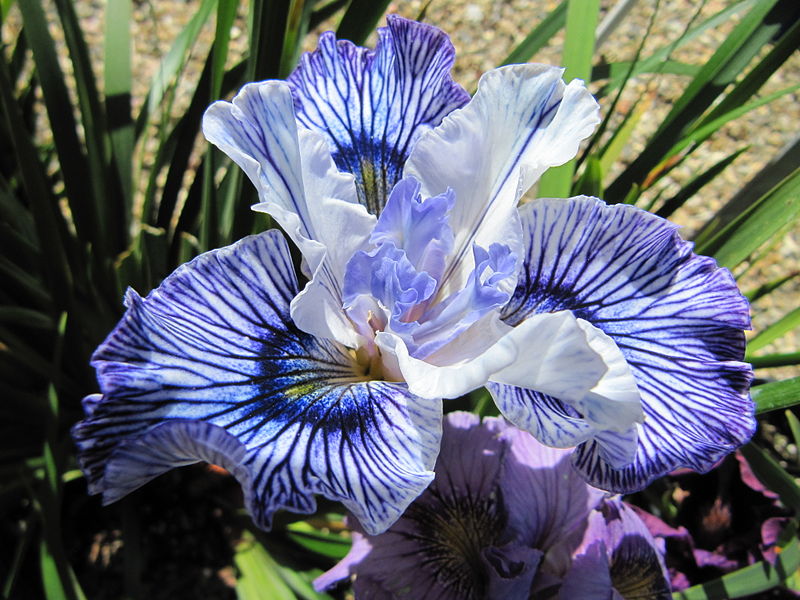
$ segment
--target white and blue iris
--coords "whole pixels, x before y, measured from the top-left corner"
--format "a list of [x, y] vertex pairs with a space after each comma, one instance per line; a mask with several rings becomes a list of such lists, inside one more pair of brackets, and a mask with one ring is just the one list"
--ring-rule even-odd
[[551, 447], [574, 447], [573, 464], [591, 484], [613, 491], [630, 491], [681, 465], [704, 471], [751, 436], [755, 423], [748, 391], [751, 369], [741, 361], [749, 311], [730, 274], [708, 258], [696, 256], [668, 222], [629, 206], [607, 206], [595, 198], [544, 199], [518, 205], [522, 196], [547, 168], [569, 161], [599, 120], [597, 104], [579, 81], [564, 85], [560, 69], [537, 65], [514, 65], [486, 73], [472, 99], [448, 76], [455, 54], [447, 36], [433, 27], [391, 16], [374, 52], [325, 35], [288, 80], [247, 84], [231, 103], [217, 102], [205, 113], [204, 134], [243, 168], [260, 193], [255, 209], [270, 213], [301, 251], [307, 284], [300, 291], [284, 235], [272, 230], [202, 255], [177, 270], [144, 299], [129, 291], [126, 316], [93, 355], [101, 392], [83, 401], [87, 416], [73, 431], [91, 491], [112, 502], [170, 468], [203, 460], [223, 465], [242, 483], [248, 508], [262, 527], [279, 507], [306, 513], [315, 510], [314, 493], [343, 502], [370, 534], [386, 530], [431, 481], [441, 438], [442, 401], [486, 385], [504, 416]]

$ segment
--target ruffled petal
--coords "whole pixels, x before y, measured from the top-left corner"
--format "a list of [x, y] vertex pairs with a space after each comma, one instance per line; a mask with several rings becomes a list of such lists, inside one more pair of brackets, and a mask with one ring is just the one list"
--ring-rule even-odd
[[268, 528], [272, 513], [281, 507], [306, 514], [315, 510], [314, 493], [342, 501], [370, 532], [384, 531], [431, 482], [441, 434], [441, 403], [413, 397], [402, 384], [364, 380], [344, 347], [304, 334], [293, 325], [287, 312], [297, 286], [286, 242], [278, 232], [271, 231], [203, 255], [178, 269], [144, 300], [130, 291], [126, 316], [93, 355], [103, 398], [89, 397], [87, 418], [75, 426], [73, 433], [91, 493], [103, 493], [105, 502], [112, 502], [170, 468], [202, 460], [214, 462], [231, 471], [244, 487], [246, 504], [258, 525]]
[[602, 355], [595, 351], [587, 338], [587, 334], [571, 313], [565, 311], [560, 313], [547, 313], [533, 316], [514, 328], [486, 319], [479, 321], [463, 335], [441, 350], [427, 357], [425, 361], [414, 358], [401, 338], [391, 333], [379, 332], [376, 336], [376, 344], [382, 351], [385, 365], [392, 364], [414, 394], [430, 398], [455, 398], [486, 384], [489, 380], [538, 390], [575, 401], [585, 398], [607, 370]]
[[377, 219], [358, 204], [352, 176], [338, 172], [322, 135], [306, 130], [298, 131], [289, 85], [279, 81], [266, 81], [245, 85], [231, 103], [219, 101], [211, 105], [204, 116], [203, 129], [206, 138], [231, 157], [246, 173], [258, 190], [261, 202], [253, 208], [268, 213], [281, 225], [303, 254], [305, 271], [312, 281], [293, 303], [291, 316], [301, 329], [317, 336], [335, 339], [351, 347], [357, 345], [357, 335], [341, 311], [341, 284], [346, 264], [353, 253], [368, 246], [368, 239]]
[[522, 255], [522, 238], [516, 208], [520, 198], [547, 168], [565, 163], [576, 154], [580, 141], [589, 135], [600, 120], [598, 105], [578, 79], [567, 85], [561, 79], [563, 69], [530, 64], [505, 67], [486, 73], [481, 79], [478, 90], [468, 105], [446, 117], [440, 126], [423, 136], [409, 157], [403, 174], [416, 177], [422, 184], [422, 196], [435, 196], [452, 187], [457, 202], [450, 214], [450, 224], [456, 236], [453, 256], [445, 275], [447, 293], [461, 289], [474, 266], [470, 255], [473, 243], [486, 248], [499, 240], [518, 256]]
[[[538, 200], [522, 207], [521, 214], [527, 249], [519, 286], [503, 313], [507, 322], [514, 326], [537, 314], [567, 310], [604, 332], [617, 345], [636, 381], [646, 419], [638, 428], [638, 444], [633, 462], [624, 468], [614, 468], [596, 440], [580, 445], [574, 455], [575, 464], [594, 486], [620, 492], [638, 490], [657, 477], [682, 466], [703, 471], [747, 440], [755, 429], [754, 406], [748, 395], [751, 367], [743, 362], [744, 338], [742, 329], [749, 328], [749, 308], [728, 271], [717, 268], [713, 259], [693, 255], [691, 244], [682, 240], [670, 223], [631, 206], [607, 206], [597, 199], [581, 197], [568, 200]], [[557, 402], [550, 398], [546, 404], [557, 407]]]
[[332, 31], [322, 34], [316, 51], [303, 55], [297, 68], [288, 78], [294, 94], [298, 121], [308, 128], [324, 134], [337, 165], [341, 170], [355, 175], [359, 201], [373, 214], [380, 213], [393, 186], [401, 177], [404, 163], [421, 133], [439, 124], [443, 117], [469, 100], [469, 95], [451, 79], [449, 73], [454, 61], [454, 49], [445, 33], [432, 26], [390, 15], [387, 19], [387, 27], [378, 29], [379, 40], [375, 50], [360, 48], [345, 40], [337, 41]]

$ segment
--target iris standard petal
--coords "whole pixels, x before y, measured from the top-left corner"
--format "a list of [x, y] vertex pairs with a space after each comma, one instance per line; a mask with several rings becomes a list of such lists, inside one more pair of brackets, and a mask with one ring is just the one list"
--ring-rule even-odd
[[294, 94], [299, 123], [325, 135], [337, 165], [341, 170], [355, 175], [359, 201], [373, 214], [380, 213], [394, 184], [400, 179], [405, 161], [421, 133], [439, 124], [443, 117], [469, 100], [469, 96], [449, 75], [454, 59], [454, 50], [447, 35], [437, 28], [389, 14], [386, 27], [378, 29], [378, 43], [374, 51], [358, 47], [346, 40], [337, 41], [333, 32], [322, 33], [316, 51], [303, 55], [297, 68], [288, 78]]
[[246, 503], [258, 524], [268, 528], [272, 513], [281, 507], [307, 514], [315, 509], [314, 493], [343, 502], [370, 533], [386, 529], [430, 483], [441, 434], [441, 403], [413, 397], [401, 384], [365, 380], [347, 350], [336, 343], [316, 339], [293, 326], [288, 307], [297, 287], [286, 242], [278, 232], [271, 231], [203, 255], [178, 269], [144, 300], [130, 291], [126, 316], [93, 355], [103, 397], [90, 396], [88, 417], [73, 428], [81, 463], [92, 493], [103, 493], [106, 502], [117, 499], [169, 468], [202, 460], [219, 463], [233, 473], [244, 487]]
[[[509, 325], [523, 324], [527, 317], [565, 309], [603, 331], [616, 343], [636, 380], [646, 418], [638, 428], [638, 443], [633, 463], [623, 468], [613, 468], [603, 456], [596, 440], [579, 446], [573, 457], [576, 465], [593, 485], [622, 493], [639, 489], [655, 478], [683, 465], [701, 471], [709, 469], [716, 461], [749, 439], [755, 427], [754, 406], [748, 395], [751, 367], [741, 361], [744, 350], [744, 329], [749, 327], [749, 309], [728, 270], [717, 268], [713, 259], [692, 254], [692, 245], [682, 240], [671, 223], [628, 205], [607, 206], [597, 199], [583, 197], [566, 200], [537, 200], [521, 207], [521, 216], [526, 239], [525, 264], [514, 296], [503, 312]], [[545, 403], [559, 406], [552, 398]]]
[[377, 220], [356, 201], [355, 186], [351, 175], [338, 172], [326, 143], [320, 134], [306, 130], [298, 131], [289, 85], [278, 80], [246, 84], [231, 102], [214, 102], [202, 118], [205, 137], [233, 159], [245, 172], [257, 188], [261, 202], [253, 208], [270, 214], [281, 225], [303, 254], [305, 270], [311, 281], [294, 302], [291, 316], [300, 328], [315, 335], [337, 340], [351, 347], [356, 345], [356, 334], [341, 310], [342, 303], [340, 286], [346, 264], [353, 253], [367, 247], [370, 234]]
[[468, 105], [446, 117], [440, 126], [421, 137], [408, 159], [403, 175], [416, 177], [421, 183], [423, 196], [435, 196], [450, 188], [455, 192], [455, 205], [449, 216], [449, 223], [455, 233], [455, 248], [444, 278], [444, 293], [450, 293], [462, 288], [473, 267], [471, 255], [473, 244], [486, 248], [499, 240], [518, 256], [522, 254], [522, 240], [517, 209], [519, 199], [547, 168], [565, 163], [576, 154], [580, 141], [589, 136], [600, 119], [598, 105], [578, 79], [567, 85], [561, 79], [563, 69], [530, 64], [504, 67], [486, 73], [481, 79], [477, 92]]

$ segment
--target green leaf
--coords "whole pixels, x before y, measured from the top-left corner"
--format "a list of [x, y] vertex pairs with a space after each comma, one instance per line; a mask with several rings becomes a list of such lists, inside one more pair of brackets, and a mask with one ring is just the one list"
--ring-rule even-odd
[[97, 221], [103, 224], [108, 231], [107, 239], [117, 252], [126, 246], [128, 232], [128, 197], [121, 186], [121, 181], [110, 176], [109, 159], [106, 155], [107, 137], [107, 123], [93, 71], [88, 49], [79, 21], [75, 12], [74, 2], [70, 0], [56, 0], [55, 4], [60, 18], [74, 75], [74, 79], [90, 172], [90, 177], [95, 199], [94, 209], [97, 213]]
[[695, 243], [704, 244], [718, 233], [734, 219], [747, 210], [774, 187], [787, 177], [800, 168], [800, 136], [796, 136], [795, 139], [778, 152], [776, 156], [736, 193], [701, 229], [695, 237]]
[[800, 88], [800, 83], [772, 93], [746, 105], [740, 105], [720, 115], [714, 119], [705, 121], [690, 132], [666, 153], [665, 159], [676, 155], [685, 148], [698, 145], [710, 137], [723, 126], [729, 122], [745, 115], [749, 112], [774, 101], [785, 95], [793, 93]]
[[800, 365], [800, 352], [791, 352], [793, 353], [772, 354], [760, 356], [747, 356], [746, 360], [751, 363], [754, 369], [765, 368], [770, 368], [786, 366], [793, 366]]
[[770, 590], [780, 585], [800, 567], [800, 541], [794, 535], [783, 548], [774, 565], [765, 561], [761, 561], [738, 570], [710, 582], [692, 587], [672, 595], [673, 600], [720, 600], [742, 598]]
[[572, 189], [572, 195], [584, 195], [598, 197], [602, 195], [604, 174], [600, 159], [594, 156], [590, 156], [586, 161], [584, 170], [581, 176]]
[[611, 81], [604, 86], [602, 95], [606, 95], [611, 90], [620, 86], [628, 71], [631, 71], [631, 77], [651, 73], [677, 75], [693, 77], [698, 73], [700, 66], [673, 60], [667, 60], [659, 62], [653, 62], [644, 60], [634, 63], [626, 61], [622, 61], [597, 65], [592, 68], [591, 82], [607, 79]]
[[774, 410], [788, 408], [800, 404], [800, 377], [795, 377], [790, 379], [758, 385], [751, 388], [751, 396], [756, 405], [756, 413], [760, 414]]
[[[795, 448], [800, 449], [800, 419], [790, 410], [786, 410], [784, 413], [791, 431]], [[800, 452], [797, 452], [796, 463], [800, 466]]]
[[375, 29], [390, 3], [390, 0], [352, 0], [339, 25], [336, 32], [337, 38], [350, 40], [357, 45], [364, 45], [368, 37]]
[[523, 63], [529, 60], [542, 48], [551, 40], [553, 36], [565, 26], [566, 20], [568, 0], [562, 0], [562, 2], [543, 19], [511, 52], [500, 64], [501, 66], [510, 64]]
[[245, 81], [255, 81], [274, 78], [281, 78], [285, 76], [281, 71], [282, 57], [291, 0], [255, 0], [251, 5], [250, 32], [250, 41], [249, 45], [251, 52], [245, 77]]
[[[761, 331], [747, 343], [747, 349], [748, 353], [757, 351], [800, 326], [800, 308], [796, 308], [785, 316]], [[745, 360], [749, 360], [749, 356], [745, 356]]]
[[739, 157], [743, 153], [750, 147], [744, 147], [735, 151], [722, 159], [703, 172], [696, 176], [683, 186], [675, 196], [666, 200], [656, 213], [659, 216], [666, 218], [670, 216], [686, 202], [696, 194], [706, 185], [719, 175]]
[[790, 176], [756, 202], [756, 204], [733, 220], [709, 241], [696, 244], [696, 253], [701, 254], [712, 255], [716, 258], [719, 265], [731, 269], [737, 266], [762, 245], [769, 240], [782, 228], [794, 222], [800, 215], [800, 169]]
[[786, 283], [791, 281], [800, 276], [800, 271], [794, 271], [771, 281], [767, 282], [752, 290], [743, 293], [751, 304], [768, 295]]
[[[74, 118], [72, 103], [68, 94], [65, 79], [58, 61], [55, 43], [49, 31], [48, 24], [42, 7], [38, 1], [19, 2], [24, 24], [23, 30], [32, 51], [60, 165], [67, 197], [75, 226], [81, 240], [89, 241], [100, 255], [105, 255], [105, 229], [99, 224], [97, 211], [98, 201], [94, 195], [90, 166], [78, 135], [78, 126]], [[41, 237], [43, 243], [50, 242], [49, 238]]]
[[756, 477], [770, 490], [777, 493], [782, 503], [787, 507], [794, 510], [796, 514], [800, 514], [800, 487], [791, 475], [786, 472], [767, 452], [750, 442], [742, 447], [740, 451], [747, 461]]
[[791, 5], [794, 0], [766, 0], [754, 4], [751, 9], [725, 38], [714, 54], [704, 65], [681, 96], [674, 102], [672, 108], [644, 149], [631, 164], [607, 189], [606, 196], [611, 202], [618, 202], [625, 197], [633, 185], [644, 183], [651, 171], [664, 160], [667, 151], [680, 141], [693, 125], [724, 91], [746, 68], [750, 62], [780, 30], [784, 23], [790, 19], [794, 9]]
[[313, 552], [338, 560], [342, 559], [349, 552], [351, 545], [351, 540], [335, 534], [325, 533], [314, 528], [306, 522], [302, 521], [298, 521], [287, 526], [288, 535], [295, 542]]
[[62, 235], [63, 217], [49, 187], [47, 174], [39, 159], [31, 138], [24, 126], [24, 122], [12, 92], [13, 86], [9, 79], [5, 61], [0, 61], [0, 102], [1, 112], [6, 118], [6, 124], [17, 165], [20, 179], [31, 209], [38, 239], [45, 242], [42, 247], [43, 260], [41, 264], [54, 300], [61, 306], [66, 306], [70, 301], [72, 294], [72, 281], [70, 268], [65, 256], [65, 243]]
[[[135, 136], [131, 104], [132, 75], [131, 52], [132, 44], [130, 36], [132, 16], [132, 0], [108, 0], [106, 7], [105, 57], [104, 62], [105, 98], [109, 130], [114, 162], [124, 196], [124, 209], [121, 213], [126, 216], [130, 215], [133, 203], [132, 161]], [[127, 231], [127, 219], [122, 230]], [[123, 243], [121, 250], [128, 245]]]
[[138, 138], [144, 130], [147, 123], [156, 110], [161, 104], [167, 91], [178, 74], [186, 64], [188, 53], [195, 44], [203, 26], [208, 21], [213, 10], [217, 5], [217, 0], [203, 0], [200, 4], [193, 9], [194, 13], [191, 18], [175, 39], [170, 49], [161, 61], [152, 79], [146, 99], [137, 118], [135, 128], [135, 137]]
[[262, 600], [266, 598], [273, 600], [295, 600], [295, 596], [291, 589], [283, 580], [278, 571], [278, 566], [260, 543], [253, 539], [251, 535], [246, 535], [236, 548], [234, 560], [239, 573], [236, 587], [237, 597], [241, 600]]
[[[567, 8], [565, 41], [562, 57], [562, 61], [565, 67], [564, 80], [569, 81], [576, 78], [588, 81], [591, 75], [591, 69], [600, 4], [599, 0], [569, 0]], [[571, 191], [575, 165], [574, 160], [560, 166], [547, 170], [540, 180], [537, 194], [541, 197], [568, 197]]]
[[[638, 62], [634, 70], [634, 75], [646, 73], [670, 73], [695, 76], [702, 65], [689, 65], [675, 61], [669, 58], [673, 52], [699, 36], [708, 30], [726, 22], [738, 13], [752, 6], [758, 0], [743, 0], [734, 3], [713, 15], [696, 27], [691, 26], [695, 19], [700, 16], [700, 10], [705, 6], [705, 2], [700, 4], [698, 9], [694, 14], [686, 30], [675, 40], [657, 49], [649, 56]], [[624, 62], [607, 65], [601, 65], [597, 66], [599, 79], [610, 76], [611, 80], [606, 85], [606, 90], [617, 88], [622, 84], [626, 70]]]

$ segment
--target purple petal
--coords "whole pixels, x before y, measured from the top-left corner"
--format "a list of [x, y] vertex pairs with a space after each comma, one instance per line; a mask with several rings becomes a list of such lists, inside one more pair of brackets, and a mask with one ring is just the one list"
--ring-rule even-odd
[[345, 559], [346, 569], [337, 566], [333, 573], [326, 574], [319, 585], [329, 585], [351, 574], [355, 574], [354, 590], [357, 598], [387, 598], [402, 597], [436, 600], [486, 597], [489, 584], [515, 586], [534, 572], [539, 556], [522, 548], [505, 547], [506, 540], [502, 539], [504, 514], [501, 497], [497, 489], [507, 443], [499, 438], [495, 430], [481, 425], [478, 417], [468, 413], [452, 413], [445, 419], [441, 452], [436, 464], [436, 479], [387, 532], [378, 536], [366, 536], [369, 553], [357, 536], [352, 552]]
[[520, 284], [505, 311], [506, 320], [515, 325], [531, 314], [567, 310], [605, 332], [619, 346], [637, 382], [645, 414], [634, 461], [627, 467], [615, 469], [603, 459], [596, 441], [581, 444], [574, 455], [575, 463], [593, 485], [616, 492], [640, 489], [654, 479], [681, 466], [703, 471], [750, 438], [755, 427], [754, 406], [748, 395], [751, 368], [741, 361], [744, 348], [743, 329], [749, 326], [748, 306], [727, 270], [717, 268], [712, 259], [691, 254], [691, 244], [682, 240], [669, 222], [627, 205], [605, 206], [600, 200], [582, 197], [568, 200], [539, 200], [525, 205], [521, 211], [527, 248]]
[[405, 161], [422, 132], [438, 125], [445, 115], [469, 101], [469, 95], [451, 79], [449, 73], [454, 61], [454, 50], [447, 35], [435, 27], [390, 15], [387, 19], [388, 27], [378, 29], [379, 41], [374, 51], [360, 48], [345, 40], [337, 41], [331, 32], [321, 35], [317, 50], [302, 57], [299, 65], [288, 79], [293, 91], [298, 122], [325, 135], [339, 170], [355, 174], [359, 200], [373, 214], [380, 213], [394, 184], [400, 179]]
[[[500, 433], [501, 439], [509, 444], [509, 450], [505, 461], [501, 484], [504, 500], [508, 509], [509, 528], [515, 531], [522, 543], [538, 548], [551, 549], [559, 545], [566, 549], [566, 557], [577, 547], [587, 517], [605, 493], [588, 485], [570, 463], [570, 452], [545, 446], [528, 433], [506, 424], [504, 420], [486, 418], [486, 426]], [[552, 555], [548, 560], [555, 560]]]
[[203, 255], [178, 269], [145, 299], [129, 291], [127, 314], [93, 356], [103, 398], [90, 397], [88, 417], [72, 430], [91, 493], [103, 493], [105, 502], [112, 502], [170, 468], [202, 460], [219, 463], [235, 475], [244, 488], [246, 504], [259, 525], [268, 528], [272, 513], [280, 507], [303, 513], [315, 511], [314, 493], [343, 502], [370, 532], [387, 528], [434, 477], [431, 469], [439, 448], [441, 403], [413, 398], [401, 384], [363, 380], [345, 348], [298, 331], [289, 318], [289, 303], [298, 290], [286, 242], [278, 232], [271, 231]]

